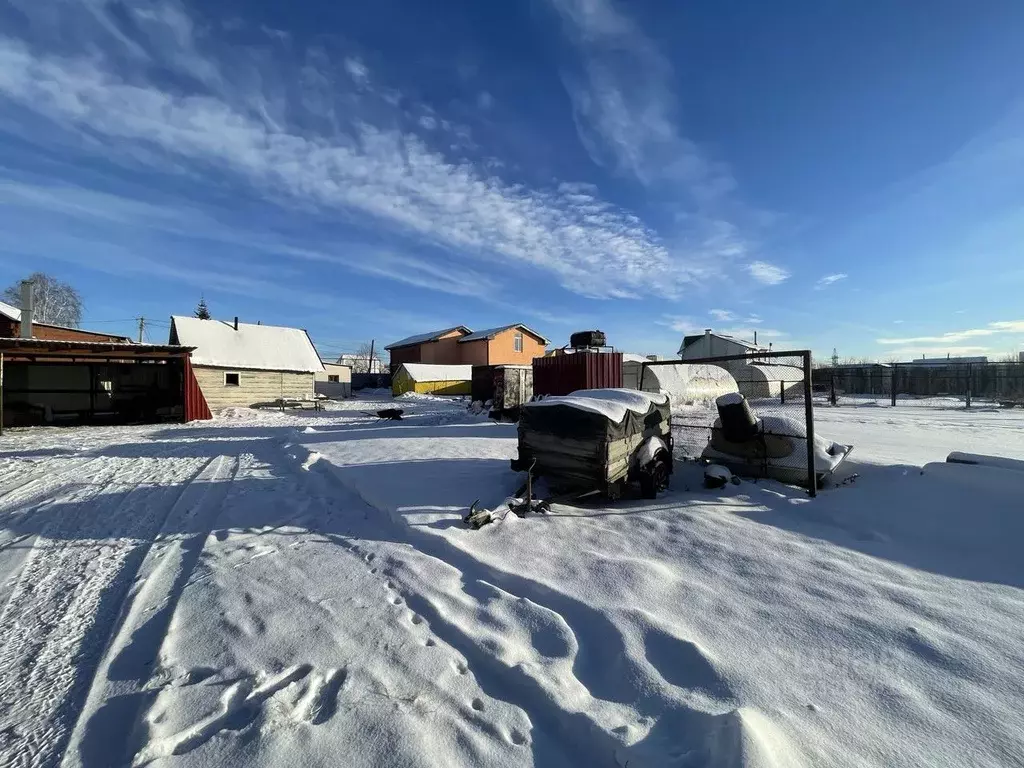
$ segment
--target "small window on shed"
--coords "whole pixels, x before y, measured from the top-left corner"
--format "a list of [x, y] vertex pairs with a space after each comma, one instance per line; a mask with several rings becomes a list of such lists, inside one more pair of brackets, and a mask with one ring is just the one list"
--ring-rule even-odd
[[225, 386], [240, 386], [240, 374], [236, 372], [225, 372], [224, 377], [224, 382]]
[[328, 382], [338, 383], [339, 381], [339, 375], [328, 375]]
[[516, 333], [514, 337], [514, 351], [519, 352], [523, 351], [523, 333]]

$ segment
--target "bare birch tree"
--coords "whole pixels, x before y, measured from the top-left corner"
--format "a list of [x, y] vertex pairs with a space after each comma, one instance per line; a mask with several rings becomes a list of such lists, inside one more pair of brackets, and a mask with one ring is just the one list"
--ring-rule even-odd
[[[33, 282], [34, 313], [32, 318], [38, 322], [71, 327], [78, 327], [82, 319], [83, 304], [81, 296], [74, 287], [46, 273], [36, 272], [25, 278]], [[3, 290], [2, 301], [21, 308], [21, 280]]]

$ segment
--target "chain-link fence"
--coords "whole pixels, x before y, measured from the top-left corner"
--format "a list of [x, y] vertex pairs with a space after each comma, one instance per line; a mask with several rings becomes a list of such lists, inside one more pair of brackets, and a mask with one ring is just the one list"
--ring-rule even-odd
[[[640, 390], [667, 392], [672, 399], [673, 433], [676, 457], [686, 459], [705, 459], [728, 467], [739, 474], [758, 477], [770, 477], [804, 485], [814, 494], [817, 486], [814, 459], [814, 435], [811, 387], [810, 353], [806, 351], [779, 351], [766, 353], [673, 361], [653, 361], [644, 363], [640, 381]], [[720, 395], [737, 391], [745, 397], [757, 424], [746, 440], [738, 440], [723, 423], [715, 401]]]
[[1002, 407], [1024, 406], [1024, 363], [900, 363], [896, 364], [868, 364], [831, 366], [813, 369], [812, 376], [814, 397], [818, 403], [836, 406], [872, 404], [891, 406], [912, 406], [938, 408]]

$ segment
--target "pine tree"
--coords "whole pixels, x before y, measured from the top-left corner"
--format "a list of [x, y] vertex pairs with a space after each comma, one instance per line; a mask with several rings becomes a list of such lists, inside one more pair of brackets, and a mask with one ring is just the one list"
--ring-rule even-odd
[[203, 295], [201, 298], [194, 312], [194, 316], [199, 319], [208, 320], [212, 318]]

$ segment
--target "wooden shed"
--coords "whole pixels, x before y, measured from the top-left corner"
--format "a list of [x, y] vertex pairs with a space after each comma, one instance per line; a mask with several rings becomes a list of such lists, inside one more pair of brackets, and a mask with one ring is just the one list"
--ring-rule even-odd
[[418, 363], [402, 363], [392, 377], [392, 393], [396, 396], [409, 392], [440, 395], [471, 395], [472, 365], [442, 365]]
[[178, 346], [20, 338], [0, 338], [0, 427], [42, 425], [152, 423], [210, 418], [210, 411], [196, 383], [189, 359], [190, 348]]
[[279, 400], [313, 400], [315, 391], [314, 374], [324, 373], [324, 366], [307, 333], [301, 329], [257, 324], [198, 319], [193, 317], [172, 316], [170, 338], [171, 344], [184, 344], [195, 348], [191, 361], [195, 376], [210, 408], [241, 407]]

